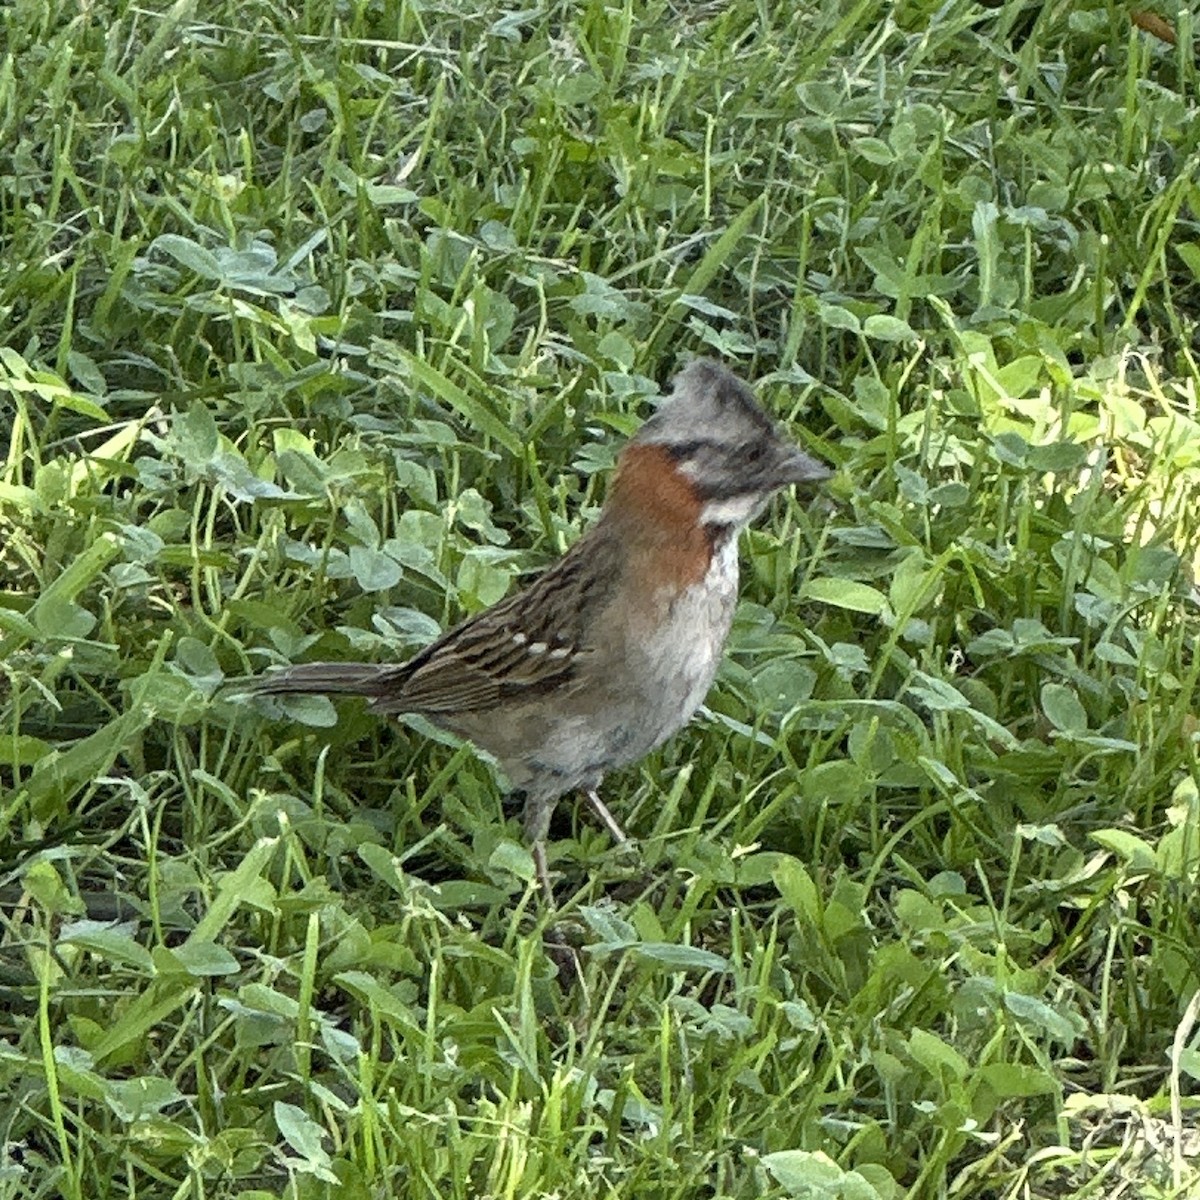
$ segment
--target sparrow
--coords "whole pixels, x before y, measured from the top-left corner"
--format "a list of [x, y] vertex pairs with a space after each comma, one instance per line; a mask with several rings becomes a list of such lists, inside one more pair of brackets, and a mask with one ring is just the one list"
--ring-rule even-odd
[[256, 694], [353, 694], [368, 697], [370, 709], [381, 714], [415, 713], [493, 755], [513, 787], [524, 792], [523, 826], [541, 887], [554, 906], [544, 846], [555, 804], [567, 793], [581, 792], [617, 841], [627, 840], [597, 792], [604, 774], [639, 760], [682, 728], [702, 703], [715, 677], [733, 618], [738, 588], [737, 537], [781, 488], [826, 480], [832, 472], [803, 451], [760, 406], [748, 385], [717, 361], [699, 359], [676, 376], [672, 393], [623, 447], [598, 521], [557, 562], [521, 590], [460, 623], [402, 664], [320, 662], [293, 666], [257, 677], [250, 685]]

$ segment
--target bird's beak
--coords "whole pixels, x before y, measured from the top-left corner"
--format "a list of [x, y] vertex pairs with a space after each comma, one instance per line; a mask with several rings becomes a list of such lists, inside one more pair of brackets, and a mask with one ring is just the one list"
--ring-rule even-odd
[[819, 461], [796, 448], [791, 448], [782, 458], [778, 466], [778, 477], [781, 486], [793, 483], [819, 483], [833, 476], [834, 471]]

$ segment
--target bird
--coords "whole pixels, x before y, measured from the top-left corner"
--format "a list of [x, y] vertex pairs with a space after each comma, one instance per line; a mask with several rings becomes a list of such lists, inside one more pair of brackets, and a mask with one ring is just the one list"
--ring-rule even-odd
[[598, 794], [603, 776], [641, 759], [685, 726], [705, 699], [719, 667], [736, 606], [738, 583], [738, 536], [775, 494], [791, 485], [820, 483], [834, 472], [807, 453], [761, 406], [750, 387], [720, 361], [698, 357], [676, 375], [671, 393], [623, 446], [598, 519], [555, 563], [518, 591], [456, 625], [403, 663], [317, 662], [286, 667], [253, 678], [257, 694], [351, 694], [364, 696], [378, 715], [418, 714], [495, 758], [512, 787], [524, 793], [523, 832], [532, 852], [537, 879], [552, 909], [555, 899], [544, 850], [552, 815], [561, 797], [580, 792], [618, 843], [627, 837]]

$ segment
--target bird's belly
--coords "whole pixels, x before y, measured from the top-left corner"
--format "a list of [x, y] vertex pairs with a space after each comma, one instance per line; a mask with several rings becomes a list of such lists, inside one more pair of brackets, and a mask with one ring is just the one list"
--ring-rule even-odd
[[455, 721], [455, 730], [497, 757], [513, 785], [535, 792], [556, 794], [597, 785], [603, 773], [637, 761], [684, 726], [703, 701], [717, 672], [736, 602], [737, 580], [736, 545], [731, 541], [714, 559], [704, 580], [665, 600], [651, 628], [634, 629], [625, 622], [615, 622], [607, 642], [598, 639], [591, 659], [574, 683], [550, 699], [543, 697], [488, 713], [465, 714]]

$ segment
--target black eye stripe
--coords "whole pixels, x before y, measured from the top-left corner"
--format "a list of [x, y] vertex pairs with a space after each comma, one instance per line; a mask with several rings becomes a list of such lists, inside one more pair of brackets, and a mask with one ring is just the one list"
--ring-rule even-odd
[[697, 489], [703, 501], [707, 503], [730, 500], [741, 498], [756, 498], [768, 494], [776, 489], [765, 489], [748, 486], [743, 482], [730, 481], [726, 483], [708, 485], [702, 483], [697, 485]]
[[719, 452], [721, 448], [718, 444], [708, 439], [698, 439], [685, 442], [664, 443], [663, 448], [676, 462], [693, 457], [703, 450], [715, 450]]
[[750, 442], [732, 446], [709, 439], [697, 439], [684, 442], [664, 443], [663, 447], [675, 462], [699, 457], [704, 452], [718, 456], [725, 462], [740, 462], [759, 463], [769, 455], [769, 447], [763, 441], [756, 439]]

